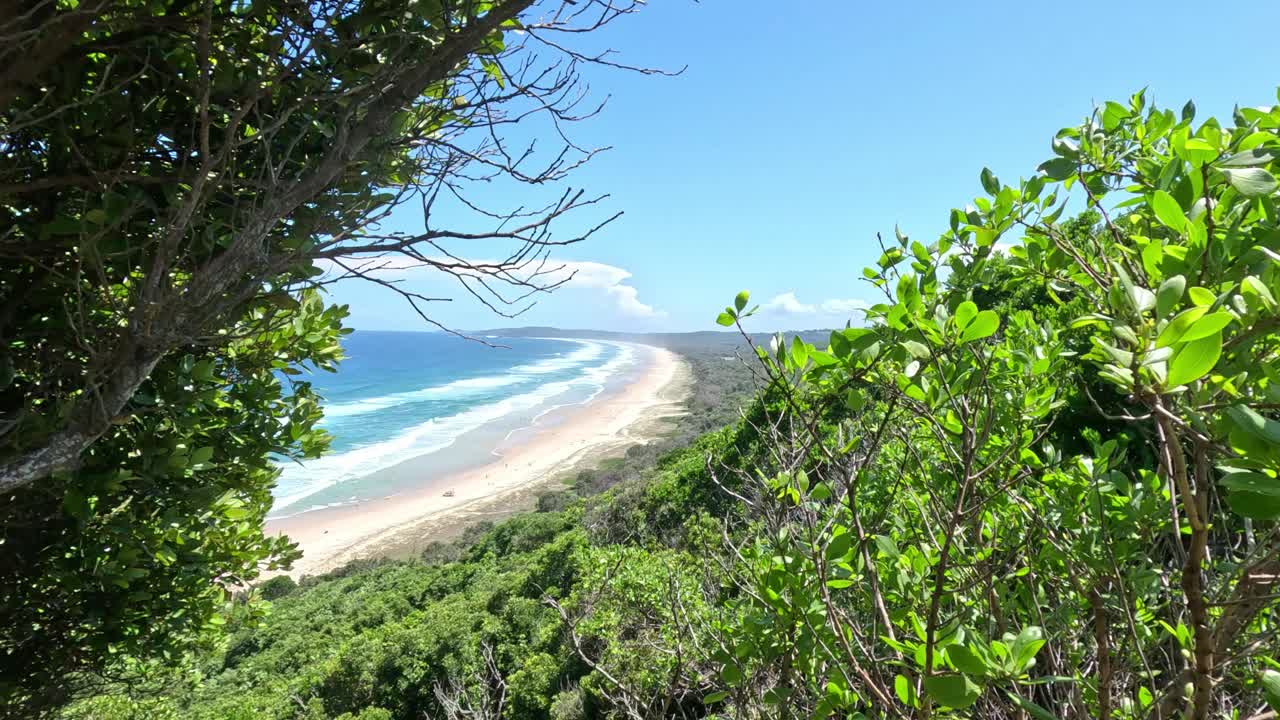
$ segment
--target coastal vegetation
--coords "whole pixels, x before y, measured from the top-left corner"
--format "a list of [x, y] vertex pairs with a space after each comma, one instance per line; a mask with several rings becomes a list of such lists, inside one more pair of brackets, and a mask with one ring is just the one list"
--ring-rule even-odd
[[[72, 705], [65, 718], [735, 718], [786, 717], [1233, 718], [1263, 720], [1280, 711], [1280, 425], [1276, 418], [1280, 304], [1280, 227], [1276, 213], [1280, 107], [1238, 109], [1229, 125], [1153, 106], [1139, 93], [1054, 136], [1052, 158], [1016, 184], [980, 172], [981, 196], [950, 214], [947, 231], [929, 242], [898, 233], [863, 277], [882, 294], [862, 325], [835, 330], [820, 343], [798, 337], [741, 337], [758, 383], [732, 422], [635, 464], [608, 483], [587, 475], [572, 493], [414, 562], [361, 562], [324, 577], [271, 581], [228, 604], [222, 645], [167, 662], [132, 664], [109, 693]], [[744, 291], [717, 318], [725, 326], [749, 328], [753, 311]], [[696, 382], [712, 381], [715, 364], [694, 364]]]
[[[1105, 104], [1050, 139], [1051, 157], [1014, 183], [981, 169], [971, 203], [939, 216], [940, 236], [881, 239], [877, 263], [849, 277], [880, 296], [860, 317], [830, 332], [764, 336], [750, 332], [756, 311], [743, 291], [716, 317], [721, 335], [632, 337], [679, 351], [694, 373], [687, 414], [668, 435], [573, 476], [530, 511], [403, 559], [366, 558], [319, 577], [265, 576], [298, 560], [297, 546], [263, 531], [281, 461], [324, 453], [323, 402], [306, 375], [339, 367], [347, 308], [327, 301], [325, 286], [339, 280], [377, 283], [428, 324], [432, 299], [380, 278], [383, 263], [431, 267], [506, 317], [568, 281], [548, 253], [589, 237], [616, 217], [595, 196], [573, 189], [511, 208], [489, 208], [471, 189], [509, 182], [537, 197], [595, 154], [561, 133], [590, 115], [576, 70], [586, 63], [622, 68], [611, 53], [583, 54], [572, 42], [636, 9], [610, 0], [229, 1], [87, 0], [0, 8], [0, 688], [0, 717], [85, 719], [548, 720], [695, 718], [955, 718], [1275, 720], [1280, 704], [1280, 106], [1236, 109], [1228, 122], [1153, 105], [1143, 92]], [[377, 223], [407, 205], [423, 207], [422, 232], [384, 234]], [[557, 150], [534, 152], [533, 135], [558, 139]], [[478, 244], [496, 260], [464, 260]]]
[[[582, 190], [544, 192], [595, 152], [565, 135], [575, 121], [592, 115], [577, 69], [596, 60], [572, 50], [573, 40], [632, 11], [632, 2], [531, 0], [313, 1], [62, 0], [0, 6], [0, 493], [0, 707], [28, 717], [131, 674], [137, 662], [169, 663], [222, 636], [228, 593], [297, 557], [296, 547], [262, 532], [280, 459], [315, 458], [329, 444], [307, 370], [332, 370], [340, 355], [346, 308], [325, 301], [325, 286], [340, 280], [376, 282], [429, 324], [432, 299], [383, 280], [377, 270], [390, 262], [420, 266], [457, 281], [464, 292], [509, 317], [568, 279], [546, 263], [550, 250], [587, 238], [614, 216]], [[497, 181], [528, 189], [517, 207], [496, 207], [470, 190]], [[377, 224], [397, 209], [418, 207], [423, 211], [417, 232], [381, 233]], [[526, 129], [544, 140], [537, 151], [510, 138]]]

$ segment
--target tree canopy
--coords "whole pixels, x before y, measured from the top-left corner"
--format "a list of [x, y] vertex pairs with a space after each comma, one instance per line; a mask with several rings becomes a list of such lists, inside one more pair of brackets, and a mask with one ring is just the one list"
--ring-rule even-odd
[[[740, 329], [762, 386], [737, 420], [651, 462], [635, 452], [625, 473], [584, 473], [575, 493], [411, 562], [355, 564], [327, 577], [253, 584], [263, 569], [286, 566], [297, 549], [262, 533], [278, 459], [312, 457], [326, 448], [321, 403], [304, 374], [339, 362], [345, 308], [325, 303], [324, 286], [342, 276], [383, 284], [429, 322], [431, 301], [379, 278], [380, 263], [412, 263], [450, 274], [465, 294], [512, 315], [564, 280], [548, 253], [589, 236], [613, 217], [582, 191], [557, 189], [545, 206], [490, 209], [467, 192], [472, 183], [556, 184], [593, 153], [559, 134], [564, 123], [590, 116], [575, 69], [583, 62], [615, 62], [560, 42], [633, 10], [607, 1], [89, 1], [0, 6], [0, 462], [0, 713], [25, 717], [521, 718], [1051, 718], [1267, 720], [1280, 711], [1280, 181], [1280, 106], [1236, 109], [1229, 124], [1151, 105], [1144, 92], [1106, 104], [1051, 139], [1052, 157], [1014, 184], [981, 170], [981, 195], [949, 213], [946, 231], [929, 242], [898, 232], [860, 277], [883, 296], [860, 326], [834, 330], [824, 342], [750, 336], [750, 294], [738, 294], [717, 321]], [[421, 233], [382, 233], [378, 221], [410, 203], [424, 210]], [[528, 137], [549, 132], [563, 142], [550, 156], [533, 150]], [[495, 260], [468, 259], [455, 245], [480, 241]], [[575, 210], [587, 215], [574, 232], [552, 231]], [[694, 363], [699, 382], [719, 383], [714, 364]], [[541, 117], [537, 133], [510, 129]]]
[[[1054, 156], [1027, 179], [1007, 185], [984, 168], [979, 179], [986, 194], [950, 214], [950, 230], [928, 245], [899, 234], [864, 276], [885, 295], [868, 313], [871, 325], [833, 333], [828, 349], [796, 341], [759, 352], [784, 400], [788, 422], [765, 425], [778, 464], [759, 489], [767, 531], [740, 539], [735, 552], [745, 564], [733, 577], [735, 618], [725, 635], [717, 700], [733, 707], [790, 702], [819, 715], [862, 712], [907, 717], [973, 713], [982, 717], [1248, 717], [1278, 705], [1276, 585], [1280, 583], [1280, 436], [1275, 415], [1280, 267], [1275, 174], [1280, 153], [1280, 107], [1238, 109], [1232, 126], [1148, 105], [1141, 91], [1124, 103], [1107, 102], [1079, 127], [1063, 129], [1053, 140]], [[1072, 199], [1091, 211], [1087, 226], [1060, 220]], [[730, 325], [749, 315], [744, 295], [720, 317]]]
[[[30, 711], [64, 702], [98, 674], [116, 675], [143, 658], [171, 660], [216, 631], [227, 590], [295, 557], [289, 543], [262, 535], [277, 460], [315, 456], [326, 446], [317, 397], [304, 377], [307, 370], [331, 369], [339, 358], [344, 308], [325, 303], [324, 286], [343, 278], [367, 279], [399, 294], [425, 322], [432, 322], [430, 299], [382, 279], [373, 271], [389, 261], [423, 266], [455, 277], [461, 294], [510, 316], [567, 279], [549, 256], [553, 248], [583, 240], [614, 216], [591, 207], [603, 198], [563, 187], [569, 172], [594, 154], [565, 136], [565, 125], [593, 115], [577, 68], [603, 58], [574, 51], [577, 37], [634, 10], [631, 2], [292, 0], [132, 0], [114, 3], [49, 1], [0, 7], [0, 439], [0, 530], [2, 703]], [[490, 207], [469, 188], [495, 180], [527, 185], [531, 202], [516, 208]], [[381, 219], [420, 206], [421, 232], [383, 233]], [[585, 212], [566, 233], [554, 229], [574, 211]]]

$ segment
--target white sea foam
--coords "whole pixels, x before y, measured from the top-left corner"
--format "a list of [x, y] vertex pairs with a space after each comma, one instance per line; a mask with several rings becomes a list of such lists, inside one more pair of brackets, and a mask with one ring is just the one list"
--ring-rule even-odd
[[571, 340], [584, 344], [581, 348], [562, 356], [513, 367], [502, 374], [461, 379], [435, 386], [354, 401], [330, 404], [325, 407], [326, 418], [345, 417], [375, 412], [400, 405], [442, 398], [459, 398], [526, 381], [535, 376], [566, 370], [590, 362], [598, 357], [603, 352], [603, 344], [598, 342]]
[[[593, 390], [587, 397], [577, 403], [564, 403], [551, 405], [539, 412], [532, 420], [530, 427], [534, 426], [544, 416], [556, 410], [574, 405], [584, 405], [594, 400], [604, 389], [609, 378], [635, 362], [635, 352], [630, 345], [619, 343], [610, 343], [620, 348], [619, 354], [609, 361], [599, 366], [587, 369], [579, 380], [582, 384], [591, 385]], [[507, 434], [506, 439], [510, 439], [514, 433], [529, 428], [517, 428]]]
[[354, 401], [333, 404], [325, 407], [325, 418], [338, 418], [375, 412], [400, 405], [435, 399], [465, 396], [521, 382], [524, 378], [515, 374], [507, 374], [463, 379], [436, 386], [431, 386], [417, 390], [397, 393]]
[[[551, 363], [560, 363], [555, 369], [564, 370], [598, 357], [609, 344], [619, 349], [616, 355], [600, 365], [585, 368], [582, 373], [571, 378], [543, 384], [529, 391], [477, 406], [451, 416], [431, 419], [402, 431], [389, 439], [309, 461], [303, 465], [291, 464], [283, 467], [280, 483], [287, 494], [276, 498], [273, 510], [277, 512], [333, 485], [366, 476], [413, 458], [441, 450], [453, 444], [460, 435], [514, 413], [530, 411], [546, 405], [534, 418], [534, 422], [547, 413], [574, 403], [549, 404], [556, 398], [574, 389], [590, 388], [590, 395], [580, 403], [589, 402], [599, 394], [612, 376], [635, 362], [635, 349], [629, 344], [606, 342], [589, 342], [585, 347], [566, 356], [532, 364], [520, 373], [531, 375], [546, 374]], [[403, 397], [423, 398], [426, 392], [446, 392], [443, 388], [452, 387], [451, 393], [459, 392], [458, 383], [497, 379], [505, 375], [459, 381], [410, 393], [403, 393], [347, 404], [365, 407], [361, 412], [371, 412], [416, 400]], [[481, 386], [464, 384], [463, 388]], [[510, 382], [487, 386], [498, 387]]]
[[566, 341], [579, 343], [584, 346], [562, 357], [549, 358], [535, 363], [516, 366], [511, 369], [510, 373], [525, 375], [532, 375], [545, 374], [562, 370], [592, 361], [600, 356], [606, 344], [614, 344], [600, 341], [570, 339]]

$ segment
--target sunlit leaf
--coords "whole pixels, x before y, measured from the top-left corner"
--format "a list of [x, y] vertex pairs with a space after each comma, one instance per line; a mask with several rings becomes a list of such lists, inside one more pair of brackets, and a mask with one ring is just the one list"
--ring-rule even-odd
[[988, 337], [996, 332], [1000, 324], [999, 317], [994, 311], [985, 310], [977, 314], [961, 335], [960, 342], [965, 343]]
[[1166, 387], [1175, 387], [1189, 383], [1199, 379], [1211, 371], [1221, 356], [1222, 348], [1222, 337], [1219, 332], [1185, 344], [1177, 348], [1169, 363]]
[[1232, 186], [1242, 195], [1249, 198], [1263, 197], [1273, 194], [1280, 185], [1274, 176], [1264, 169], [1255, 167], [1251, 168], [1239, 168], [1225, 169], [1224, 173]]
[[1159, 335], [1156, 343], [1158, 347], [1172, 345], [1180, 341], [1186, 333], [1205, 313], [1208, 308], [1202, 306], [1189, 309], [1172, 318]]
[[1156, 190], [1151, 199], [1151, 206], [1158, 220], [1164, 225], [1176, 231], [1181, 231], [1185, 228], [1187, 220], [1182, 209], [1174, 198], [1168, 193], [1162, 190]]

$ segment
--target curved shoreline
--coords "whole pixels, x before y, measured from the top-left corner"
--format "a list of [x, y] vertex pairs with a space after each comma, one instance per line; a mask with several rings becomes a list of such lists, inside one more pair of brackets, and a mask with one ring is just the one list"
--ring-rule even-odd
[[[355, 559], [388, 555], [390, 549], [419, 538], [422, 525], [440, 524], [467, 513], [469, 506], [498, 499], [575, 468], [585, 457], [648, 441], [636, 426], [678, 413], [673, 407], [684, 399], [667, 397], [687, 370], [683, 361], [670, 351], [653, 346], [636, 345], [650, 357], [638, 376], [622, 386], [604, 391], [585, 404], [561, 408], [546, 414], [555, 421], [534, 429], [530, 437], [500, 450], [491, 462], [424, 483], [420, 487], [359, 504], [317, 509], [267, 521], [266, 528], [269, 535], [284, 534], [299, 544], [305, 555], [286, 574], [296, 577], [327, 572]], [[412, 459], [392, 469], [399, 473], [421, 474], [425, 458]]]

